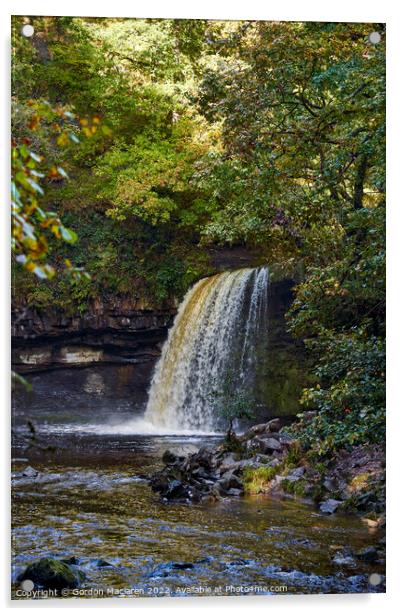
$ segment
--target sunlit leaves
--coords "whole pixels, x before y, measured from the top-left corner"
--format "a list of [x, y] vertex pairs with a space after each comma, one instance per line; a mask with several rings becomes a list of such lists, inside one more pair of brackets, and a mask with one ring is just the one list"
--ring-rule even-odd
[[[77, 241], [76, 233], [62, 224], [60, 217], [55, 212], [47, 210], [40, 206], [40, 200], [44, 197], [46, 183], [53, 181], [62, 181], [68, 179], [68, 174], [61, 166], [48, 163], [43, 156], [28, 147], [33, 139], [25, 136], [20, 143], [13, 139], [11, 154], [12, 170], [11, 196], [12, 202], [12, 248], [17, 262], [40, 279], [49, 279], [55, 275], [55, 267], [46, 262], [49, 253], [51, 236], [72, 244]], [[33, 110], [27, 125], [30, 132], [38, 130], [41, 124], [51, 125], [53, 133], [57, 134], [56, 141], [57, 145], [66, 145], [69, 140], [68, 135], [75, 135], [76, 127], [76, 118], [71, 112], [61, 107], [52, 108], [46, 101], [36, 101], [30, 100], [27, 105]], [[64, 265], [70, 275], [80, 277], [82, 268], [76, 268], [69, 262]]]

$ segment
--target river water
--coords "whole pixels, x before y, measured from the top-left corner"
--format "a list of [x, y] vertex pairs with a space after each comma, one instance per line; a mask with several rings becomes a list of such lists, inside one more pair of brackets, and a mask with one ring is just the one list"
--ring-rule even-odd
[[[47, 556], [63, 559], [75, 557], [87, 577], [83, 587], [87, 596], [174, 596], [207, 594], [340, 593], [378, 592], [384, 585], [370, 585], [370, 574], [384, 574], [384, 563], [369, 564], [357, 560], [347, 565], [337, 565], [331, 560], [335, 552], [353, 550], [376, 545], [381, 538], [379, 531], [371, 531], [358, 517], [342, 515], [324, 516], [311, 506], [291, 498], [282, 500], [262, 495], [228, 499], [212, 504], [163, 504], [149, 487], [143, 476], [162, 466], [161, 457], [165, 449], [183, 453], [194, 451], [202, 445], [216, 445], [222, 438], [218, 435], [151, 435], [134, 433], [146, 430], [131, 406], [116, 399], [112, 412], [103, 405], [88, 407], [86, 398], [80, 405], [76, 394], [73, 406], [68, 396], [58, 401], [46, 395], [48, 376], [36, 377], [34, 394], [19, 396], [14, 410], [12, 573], [14, 594], [18, 589], [17, 577], [31, 561]], [[25, 477], [22, 472], [30, 464], [38, 473], [37, 477]], [[27, 419], [35, 424], [35, 443], [31, 443]]]

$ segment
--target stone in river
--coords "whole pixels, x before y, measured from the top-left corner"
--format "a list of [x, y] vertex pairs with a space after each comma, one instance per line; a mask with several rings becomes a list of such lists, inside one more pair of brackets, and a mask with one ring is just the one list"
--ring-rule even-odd
[[321, 502], [319, 507], [321, 512], [324, 513], [329, 514], [333, 514], [337, 509], [341, 503], [343, 501], [341, 501], [334, 499], [328, 499], [328, 500]]
[[47, 589], [78, 588], [85, 578], [84, 572], [67, 564], [67, 563], [51, 558], [46, 557], [32, 563], [26, 569], [18, 578], [19, 581], [30, 580], [37, 586]]
[[33, 478], [37, 477], [39, 473], [37, 470], [30, 466], [28, 466], [23, 470], [22, 474], [24, 477]]
[[353, 558], [350, 554], [342, 552], [337, 552], [332, 559], [332, 562], [337, 565], [340, 566], [348, 567], [352, 567], [352, 568], [356, 566], [356, 564]]
[[368, 547], [361, 550], [356, 554], [357, 558], [366, 562], [374, 562], [378, 560], [378, 553], [376, 548], [374, 547]]

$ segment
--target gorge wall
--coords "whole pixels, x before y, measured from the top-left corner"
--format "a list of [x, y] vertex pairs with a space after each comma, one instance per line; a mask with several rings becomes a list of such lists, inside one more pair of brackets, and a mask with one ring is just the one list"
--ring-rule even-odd
[[[140, 298], [134, 300], [126, 297], [114, 298], [106, 300], [96, 299], [84, 314], [62, 315], [56, 310], [48, 309], [42, 312], [25, 307], [15, 308], [13, 312], [12, 339], [12, 351], [13, 369], [27, 378], [33, 383], [32, 397], [46, 395], [46, 389], [63, 391], [65, 382], [69, 384], [68, 389], [76, 392], [77, 399], [82, 396], [92, 403], [96, 399], [124, 400], [134, 398], [140, 405], [145, 404], [152, 373], [177, 310], [178, 302], [173, 302], [157, 309]], [[308, 365], [302, 344], [294, 340], [286, 330], [285, 314], [291, 303], [294, 278], [275, 275], [271, 280], [269, 288], [268, 315], [268, 339], [258, 351], [257, 385], [261, 402], [258, 419], [273, 415], [292, 415], [298, 412], [298, 401], [301, 389], [309, 380]], [[63, 396], [59, 395], [53, 404], [63, 404]]]

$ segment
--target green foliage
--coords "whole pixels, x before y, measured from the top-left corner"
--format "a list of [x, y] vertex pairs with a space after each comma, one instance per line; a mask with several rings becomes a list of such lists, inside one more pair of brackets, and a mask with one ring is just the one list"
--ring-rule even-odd
[[[15, 299], [42, 308], [53, 306], [70, 313], [85, 312], [95, 299], [118, 295], [159, 306], [183, 295], [190, 284], [211, 270], [203, 248], [204, 244], [241, 245], [254, 250], [263, 261], [302, 265], [304, 275], [288, 317], [289, 331], [305, 342], [315, 366], [316, 381], [300, 395], [302, 404], [319, 412], [314, 420], [300, 428], [301, 444], [324, 456], [341, 447], [384, 439], [385, 239], [385, 28], [378, 24], [383, 40], [376, 46], [367, 41], [373, 25], [369, 23], [230, 22], [182, 20], [32, 17], [35, 35], [29, 40], [19, 34], [24, 17], [13, 17], [13, 153], [15, 226], [14, 245], [19, 262], [46, 279], [38, 281], [17, 265], [13, 282]], [[254, 403], [229, 374], [229, 382], [213, 386], [212, 402], [230, 427], [235, 418], [249, 417]], [[79, 283], [60, 277], [47, 279], [53, 270], [69, 269], [71, 260], [92, 277]], [[76, 142], [78, 132], [90, 138]]]
[[[121, 20], [37, 17], [30, 19], [36, 31], [31, 41], [20, 35], [20, 29], [25, 18], [13, 17], [13, 93], [15, 101], [14, 130], [19, 139], [30, 138], [42, 157], [54, 161], [43, 198], [43, 212], [47, 206], [54, 216], [47, 226], [65, 241], [74, 241], [75, 235], [65, 225], [58, 226], [61, 217], [79, 232], [80, 240], [70, 253], [58, 248], [53, 267], [58, 269], [70, 263], [70, 258], [91, 274], [91, 282], [84, 281], [81, 287], [58, 280], [42, 288], [28, 281], [17, 269], [14, 278], [14, 295], [20, 297], [27, 291], [34, 306], [56, 305], [70, 312], [88, 310], [90, 299], [114, 293], [138, 297], [145, 296], [157, 305], [182, 295], [190, 284], [206, 271], [207, 263], [196, 247], [200, 229], [208, 215], [208, 203], [198, 189], [190, 185], [193, 165], [208, 147], [208, 126], [185, 101], [185, 95], [193, 86], [197, 54], [203, 46], [205, 23], [180, 23], [170, 20]], [[67, 115], [71, 124], [71, 133], [57, 127], [53, 121], [36, 117], [35, 135], [30, 135], [27, 126], [31, 121], [29, 104], [37, 108], [43, 98], [48, 101], [49, 113], [53, 108], [67, 126]], [[63, 147], [70, 181], [66, 185], [59, 149]], [[80, 115], [75, 117], [60, 106], [60, 92], [64, 101]], [[79, 131], [89, 138], [76, 143]], [[29, 176], [26, 188], [33, 191], [35, 187]], [[50, 246], [43, 244], [49, 254], [53, 252]]]
[[286, 492], [294, 495], [300, 497], [306, 496], [306, 494], [308, 483], [306, 480], [300, 479], [296, 481], [291, 481], [285, 478], [281, 483], [281, 488]]
[[222, 125], [222, 150], [208, 153], [199, 166], [197, 180], [203, 190], [212, 194], [217, 205], [203, 233], [206, 240], [232, 244], [240, 242], [259, 247], [273, 261], [302, 259], [307, 267], [304, 282], [297, 288], [296, 297], [289, 316], [289, 327], [293, 334], [304, 339], [315, 361], [318, 386], [307, 389], [302, 396], [303, 404], [320, 412], [302, 433], [303, 442], [323, 453], [347, 445], [381, 440], [384, 435], [384, 356], [385, 286], [384, 202], [385, 180], [385, 42], [375, 46], [369, 43], [370, 24], [260, 23], [239, 24], [237, 42], [227, 61], [205, 71], [198, 95], [198, 107], [208, 120]]
[[378, 201], [384, 188], [384, 106], [385, 82], [384, 44], [374, 47], [368, 41], [371, 24], [260, 23], [239, 24], [240, 41], [232, 58], [205, 72], [198, 99], [199, 107], [208, 119], [222, 124], [223, 153], [211, 153], [203, 162], [199, 171], [199, 180], [204, 190], [208, 190], [221, 205], [205, 230], [206, 238], [231, 243], [242, 241], [261, 246], [268, 245], [273, 261], [299, 255], [315, 261], [315, 248], [321, 249], [322, 234], [327, 236], [326, 250], [339, 244], [343, 214], [362, 201], [360, 178], [370, 186], [370, 199]]
[[280, 471], [280, 467], [261, 467], [255, 468], [250, 466], [243, 468], [242, 477], [244, 485], [244, 489], [246, 493], [257, 494], [264, 491], [264, 489], [268, 487], [268, 485]]
[[295, 301], [290, 314], [290, 327], [296, 335], [305, 336], [305, 342], [316, 360], [317, 386], [304, 391], [301, 401], [305, 406], [319, 411], [318, 416], [303, 429], [302, 438], [321, 453], [342, 447], [368, 442], [380, 442], [385, 436], [385, 266], [384, 207], [380, 205], [373, 209], [363, 208], [351, 214], [345, 227], [347, 233], [343, 254], [325, 267], [309, 269], [305, 282], [298, 287]]
[[[69, 177], [63, 168], [46, 159], [31, 149], [32, 135], [41, 123], [50, 124], [53, 132], [56, 136], [56, 145], [61, 145], [70, 139], [77, 140], [76, 127], [71, 123], [75, 119], [72, 113], [60, 107], [53, 109], [49, 103], [29, 101], [31, 113], [27, 115], [28, 122], [23, 137], [14, 136], [11, 150], [12, 170], [11, 195], [12, 217], [12, 250], [18, 263], [41, 279], [53, 278], [56, 269], [46, 261], [49, 253], [49, 235], [71, 244], [75, 243], [77, 239], [76, 233], [64, 225], [56, 212], [42, 208], [41, 200], [45, 194], [44, 181], [61, 181]], [[82, 268], [73, 267], [68, 259], [65, 259], [64, 264], [69, 274], [77, 279], [84, 275]]]
[[287, 467], [293, 467], [300, 463], [302, 458], [303, 452], [302, 447], [300, 441], [297, 440], [289, 445], [286, 455], [285, 460]]
[[225, 422], [228, 428], [228, 433], [231, 433], [233, 424], [236, 419], [253, 419], [255, 416], [255, 402], [253, 393], [240, 384], [234, 373], [229, 371], [222, 379], [214, 381], [211, 387], [209, 395], [209, 400], [215, 411]]

